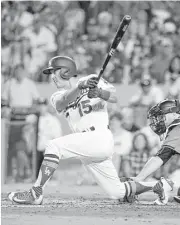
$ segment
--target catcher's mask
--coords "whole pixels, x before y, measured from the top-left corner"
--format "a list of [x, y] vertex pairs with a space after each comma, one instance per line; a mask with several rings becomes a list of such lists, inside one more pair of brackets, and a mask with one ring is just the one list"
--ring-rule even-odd
[[49, 62], [49, 64], [48, 68], [44, 69], [43, 72], [44, 74], [48, 74], [49, 75], [53, 73], [58, 69], [65, 68], [67, 69], [67, 72], [62, 76], [60, 77], [65, 80], [69, 80], [72, 77], [76, 77], [77, 75], [77, 70], [76, 65], [74, 60], [69, 57], [63, 56], [55, 56], [57, 57], [53, 57]]
[[165, 133], [167, 128], [165, 122], [166, 118], [165, 115], [169, 113], [176, 113], [180, 114], [180, 104], [179, 100], [167, 100], [169, 99], [165, 100], [152, 107], [148, 112], [148, 116], [147, 116], [149, 120], [151, 129], [156, 133], [156, 134], [161, 135]]

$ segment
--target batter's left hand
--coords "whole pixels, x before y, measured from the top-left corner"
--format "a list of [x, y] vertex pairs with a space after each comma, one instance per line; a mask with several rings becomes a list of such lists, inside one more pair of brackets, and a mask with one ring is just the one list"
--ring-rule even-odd
[[88, 92], [88, 98], [96, 98], [100, 96], [100, 92], [101, 90], [97, 87], [93, 88], [90, 88]]

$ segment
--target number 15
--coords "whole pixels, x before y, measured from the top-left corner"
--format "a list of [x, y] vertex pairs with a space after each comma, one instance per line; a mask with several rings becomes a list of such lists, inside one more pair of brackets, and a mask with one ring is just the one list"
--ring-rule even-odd
[[90, 103], [90, 100], [85, 100], [81, 102], [78, 104], [79, 113], [81, 117], [85, 114], [87, 114], [91, 113], [92, 109], [92, 106], [88, 103]]

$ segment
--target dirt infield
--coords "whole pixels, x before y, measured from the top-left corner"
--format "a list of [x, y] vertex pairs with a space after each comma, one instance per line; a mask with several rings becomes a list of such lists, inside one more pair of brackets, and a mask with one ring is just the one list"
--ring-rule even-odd
[[112, 224], [125, 225], [139, 225], [143, 224], [166, 225], [175, 225], [180, 224], [180, 204], [173, 202], [171, 197], [168, 206], [156, 206], [150, 205], [150, 201], [154, 201], [155, 197], [152, 193], [142, 195], [139, 199], [139, 203], [130, 204], [126, 203], [120, 203], [117, 201], [108, 199], [103, 192], [98, 186], [74, 186], [60, 185], [56, 186], [50, 185], [46, 188], [44, 203], [40, 206], [26, 206], [13, 204], [6, 198], [8, 191], [23, 189], [28, 189], [31, 185], [23, 184], [16, 185], [4, 185], [2, 188], [2, 201], [1, 208], [2, 214], [1, 218], [2, 225], [67, 225], [108, 225]]

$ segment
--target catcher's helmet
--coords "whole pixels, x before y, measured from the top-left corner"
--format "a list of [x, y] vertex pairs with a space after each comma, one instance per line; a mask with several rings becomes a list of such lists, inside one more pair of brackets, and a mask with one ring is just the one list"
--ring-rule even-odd
[[65, 79], [67, 79], [67, 80], [72, 77], [75, 76], [77, 76], [77, 70], [76, 65], [74, 60], [69, 57], [63, 56], [55, 56], [57, 57], [53, 57], [49, 62], [49, 64], [48, 68], [44, 69], [43, 72], [45, 74], [52, 74], [53, 71], [57, 69], [63, 68], [67, 68], [68, 69], [67, 76]]
[[180, 114], [180, 104], [179, 100], [172, 100], [166, 99], [168, 100], [165, 100], [152, 107], [148, 112], [148, 118], [150, 121], [150, 126], [153, 131], [157, 134], [160, 135], [166, 132], [165, 117], [166, 114], [171, 113], [176, 113]]

